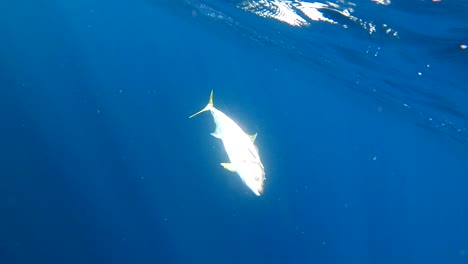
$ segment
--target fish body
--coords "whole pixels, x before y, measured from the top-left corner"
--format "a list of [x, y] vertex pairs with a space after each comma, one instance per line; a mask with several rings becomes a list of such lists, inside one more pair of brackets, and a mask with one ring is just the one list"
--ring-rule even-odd
[[213, 91], [211, 91], [209, 102], [206, 107], [189, 117], [191, 118], [203, 112], [208, 111], [212, 114], [216, 127], [215, 131], [211, 135], [221, 140], [222, 140], [225, 149], [230, 161], [229, 163], [220, 163], [224, 168], [230, 171], [235, 172], [239, 175], [245, 185], [249, 187], [253, 193], [259, 196], [263, 193], [263, 183], [265, 179], [265, 171], [257, 148], [254, 143], [257, 134], [249, 135], [235, 122], [229, 117], [221, 111], [215, 108], [213, 104]]

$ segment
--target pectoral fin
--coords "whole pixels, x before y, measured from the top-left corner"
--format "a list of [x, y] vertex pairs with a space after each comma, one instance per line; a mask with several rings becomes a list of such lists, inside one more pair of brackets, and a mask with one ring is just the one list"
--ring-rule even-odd
[[236, 170], [234, 166], [230, 163], [221, 163], [222, 166], [226, 169], [230, 171], [235, 172]]

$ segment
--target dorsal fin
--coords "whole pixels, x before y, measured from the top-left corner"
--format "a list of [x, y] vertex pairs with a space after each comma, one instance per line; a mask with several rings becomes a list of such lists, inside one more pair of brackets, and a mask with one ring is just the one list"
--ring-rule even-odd
[[250, 138], [252, 142], [255, 142], [257, 135], [257, 133], [256, 133], [252, 135], [249, 135]]

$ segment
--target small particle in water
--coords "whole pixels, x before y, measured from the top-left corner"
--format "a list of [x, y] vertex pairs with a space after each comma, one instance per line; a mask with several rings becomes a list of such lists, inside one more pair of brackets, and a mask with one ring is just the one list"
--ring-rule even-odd
[[418, 72], [418, 75], [421, 76], [423, 74], [420, 72]]
[[101, 114], [101, 110], [99, 109], [97, 109], [96, 112], [98, 115]]
[[373, 161], [377, 160], [377, 157], [375, 155], [372, 159]]
[[463, 50], [468, 48], [468, 45], [464, 44], [461, 44], [460, 46], [461, 50], [462, 48]]
[[323, 240], [322, 245], [325, 245], [325, 241], [324, 242]]

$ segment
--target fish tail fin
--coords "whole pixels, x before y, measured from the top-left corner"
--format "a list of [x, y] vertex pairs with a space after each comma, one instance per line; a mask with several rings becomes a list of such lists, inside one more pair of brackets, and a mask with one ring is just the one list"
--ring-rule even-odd
[[203, 109], [196, 113], [190, 116], [189, 118], [191, 118], [203, 112], [210, 110], [214, 107], [213, 102], [213, 91], [212, 89], [210, 96], [209, 102], [208, 103]]

